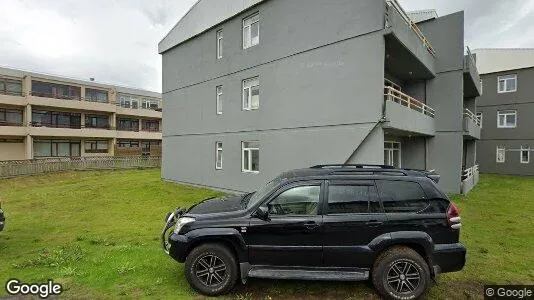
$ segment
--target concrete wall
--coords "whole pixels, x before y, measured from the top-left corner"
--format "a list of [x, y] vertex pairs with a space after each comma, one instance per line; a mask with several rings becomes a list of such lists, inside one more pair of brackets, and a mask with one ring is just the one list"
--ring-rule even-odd
[[[534, 150], [534, 120], [532, 117], [534, 114], [534, 100], [532, 96], [534, 92], [534, 68], [516, 70], [487, 74], [483, 74], [482, 77], [484, 87], [483, 94], [478, 102], [477, 111], [483, 113], [483, 124], [480, 143], [477, 147], [477, 159], [480, 165], [480, 171], [483, 173], [492, 173], [522, 175], [534, 175], [534, 152], [531, 152], [531, 162], [528, 164], [521, 164], [518, 150], [521, 150], [521, 146], [530, 147]], [[497, 112], [502, 110], [517, 110], [517, 128], [497, 128]], [[499, 75], [517, 74], [517, 91], [510, 93], [498, 93], [497, 82]], [[504, 146], [506, 149], [506, 161], [503, 163], [496, 163], [496, 150], [497, 146]]]
[[[163, 128], [163, 178], [171, 180], [239, 191], [254, 190], [284, 170], [324, 163], [345, 163], [349, 160], [370, 163], [383, 163], [383, 153], [376, 151], [377, 147], [383, 148], [383, 134], [379, 127], [358, 151], [354, 152], [382, 116], [384, 65], [384, 48], [383, 27], [384, 3], [380, 1], [358, 1], [338, 0], [333, 6], [331, 2], [298, 0], [292, 1], [270, 0], [261, 4], [164, 53], [163, 58], [164, 121]], [[241, 173], [241, 141], [260, 141], [260, 174]], [[260, 44], [246, 50], [242, 49], [242, 19], [254, 12], [260, 13]], [[260, 79], [260, 109], [255, 111], [242, 111], [242, 80], [256, 76]], [[218, 61], [215, 54], [216, 31], [221, 29], [224, 35], [224, 58]], [[223, 142], [223, 170], [215, 170], [215, 144], [218, 140]], [[223, 115], [216, 115], [216, 88], [223, 85]]]
[[427, 142], [425, 137], [407, 137], [401, 139], [401, 150], [402, 166], [406, 168], [413, 169], [427, 170], [427, 164], [426, 160], [427, 156], [427, 151], [426, 146]]
[[6, 143], [0, 142], [0, 161], [13, 160], [24, 160], [25, 158], [25, 147], [24, 142], [16, 143]]
[[436, 109], [436, 136], [428, 139], [428, 169], [434, 169], [441, 174], [440, 185], [447, 193], [460, 193], [462, 165], [463, 141], [463, 93], [464, 31], [464, 12], [460, 12], [438, 18], [430, 22], [419, 23], [420, 28], [436, 50], [436, 56], [440, 59], [436, 59], [436, 77], [428, 81], [426, 93], [427, 97], [427, 104]]

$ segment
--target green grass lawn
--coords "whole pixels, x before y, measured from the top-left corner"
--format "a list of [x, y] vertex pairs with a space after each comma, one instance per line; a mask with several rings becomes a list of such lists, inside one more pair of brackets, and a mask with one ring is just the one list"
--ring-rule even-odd
[[[7, 215], [7, 224], [4, 232], [0, 233], [0, 282], [2, 286], [10, 278], [17, 278], [25, 282], [46, 282], [49, 278], [63, 284], [65, 291], [62, 296], [72, 298], [200, 298], [186, 283], [182, 266], [165, 255], [160, 248], [159, 237], [165, 213], [178, 206], [189, 206], [202, 199], [217, 195], [217, 192], [162, 182], [159, 177], [159, 170], [143, 170], [62, 173], [51, 175], [0, 180], [0, 198]], [[482, 176], [480, 184], [466, 197], [455, 196], [454, 201], [459, 205], [463, 221], [462, 240], [468, 250], [467, 265], [462, 272], [442, 275], [438, 284], [429, 291], [428, 298], [482, 298], [482, 285], [490, 283], [511, 283], [534, 284], [534, 178], [486, 175]], [[325, 299], [336, 298], [378, 299], [369, 283], [344, 283], [252, 280], [245, 286], [238, 286], [230, 298], [244, 299], [289, 298]], [[2, 287], [0, 296], [5, 295], [6, 291]]]

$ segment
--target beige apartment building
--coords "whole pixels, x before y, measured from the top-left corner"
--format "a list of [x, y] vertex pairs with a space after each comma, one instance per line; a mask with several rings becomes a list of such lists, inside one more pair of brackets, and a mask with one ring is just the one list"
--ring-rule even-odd
[[161, 129], [162, 111], [161, 94], [143, 90], [103, 84], [92, 81], [85, 81], [4, 68], [0, 68], [0, 161], [34, 159], [56, 157], [121, 156], [141, 155], [146, 156], [161, 156]]

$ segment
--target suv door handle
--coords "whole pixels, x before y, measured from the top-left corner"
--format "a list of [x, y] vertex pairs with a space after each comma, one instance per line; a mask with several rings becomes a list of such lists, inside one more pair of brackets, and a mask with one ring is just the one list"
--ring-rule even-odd
[[365, 223], [367, 224], [365, 225], [369, 226], [374, 227], [382, 225], [384, 223], [381, 221], [376, 220], [372, 220]]
[[312, 222], [306, 222], [304, 225], [304, 227], [308, 230], [313, 230], [318, 228], [319, 226], [320, 225], [315, 222], [311, 221]]

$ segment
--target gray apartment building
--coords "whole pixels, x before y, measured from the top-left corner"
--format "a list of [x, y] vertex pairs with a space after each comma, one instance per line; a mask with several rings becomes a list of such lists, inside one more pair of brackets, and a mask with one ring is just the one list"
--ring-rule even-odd
[[158, 45], [163, 58], [163, 158], [162, 177], [167, 180], [235, 191], [249, 191], [259, 187], [282, 171], [329, 163], [359, 163], [384, 164], [407, 168], [435, 170], [441, 174], [440, 186], [450, 193], [468, 192], [478, 179], [475, 151], [481, 128], [475, 116], [477, 97], [481, 94], [480, 81], [474, 58], [464, 46], [464, 12], [439, 17], [433, 10], [406, 13], [395, 0], [346, 0], [324, 1], [294, 0], [201, 0], [186, 14]]
[[482, 136], [477, 149], [477, 156], [481, 172], [488, 173], [519, 175], [534, 175], [534, 162], [531, 157], [534, 146], [534, 100], [532, 96], [534, 92], [534, 49], [478, 49], [476, 53], [478, 66], [481, 72], [484, 94], [479, 100], [476, 114], [483, 124]]

